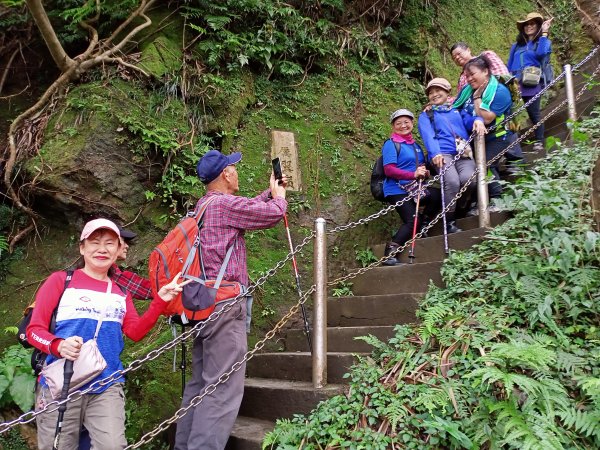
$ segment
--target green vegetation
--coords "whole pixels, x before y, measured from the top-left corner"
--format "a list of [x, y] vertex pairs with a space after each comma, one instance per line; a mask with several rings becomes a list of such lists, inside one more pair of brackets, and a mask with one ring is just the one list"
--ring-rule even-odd
[[[109, 151], [132, 164], [124, 179], [140, 166], [144, 172], [126, 192], [127, 202], [111, 213], [133, 223], [140, 234], [136, 270], [144, 274], [147, 254], [176, 220], [204, 191], [195, 174], [196, 160], [210, 148], [243, 152], [244, 158], [239, 167], [242, 195], [256, 195], [268, 186], [271, 130], [280, 129], [294, 131], [298, 143], [304, 190], [290, 195], [289, 212], [293, 241], [297, 245], [311, 229], [313, 217], [324, 216], [337, 225], [374, 213], [381, 205], [371, 199], [367, 186], [370, 167], [389, 132], [388, 113], [402, 106], [418, 111], [424, 102], [423, 81], [432, 75], [455, 80], [459, 71], [452, 63], [447, 49], [454, 41], [467, 40], [476, 51], [492, 47], [505, 57], [513, 37], [514, 19], [536, 8], [532, 3], [507, 0], [498, 5], [478, 0], [387, 1], [378, 3], [332, 0], [288, 4], [273, 0], [227, 0], [221, 1], [158, 2], [150, 14], [154, 24], [139, 35], [139, 48], [124, 48], [127, 62], [138, 65], [151, 75], [148, 79], [127, 68], [109, 66], [90, 72], [67, 88], [64, 98], [56, 98], [56, 108], [47, 126], [39, 155], [25, 161], [20, 176], [32, 181], [31, 198], [36, 196], [35, 186], [41, 186], [41, 206], [48, 192], [57, 192], [80, 162], [77, 157], [91, 140], [105, 137]], [[71, 216], [43, 209], [39, 240], [10, 254], [4, 251], [4, 236], [21, 226], [19, 215], [0, 204], [0, 280], [3, 284], [0, 307], [6, 325], [14, 325], [46, 275], [71, 263], [76, 255], [76, 222], [81, 220], [76, 199], [62, 204]], [[127, 433], [131, 442], [172, 413], [179, 405], [180, 373], [165, 369], [172, 365], [172, 352], [151, 362], [127, 377]], [[287, 266], [256, 291], [250, 346], [269, 329], [297, 298], [291, 267]], [[398, 220], [393, 212], [381, 221], [353, 229], [331, 242], [339, 273], [372, 260], [367, 246], [385, 241]], [[51, 0], [44, 3], [59, 37], [72, 57], [87, 45], [87, 35], [75, 22], [92, 17], [94, 3], [75, 0]], [[285, 232], [282, 227], [246, 234], [250, 277], [253, 283], [288, 253]], [[132, 0], [102, 0], [100, 38], [108, 36], [137, 3]], [[23, 38], [32, 35], [22, 1], [3, 2], [7, 6], [22, 6], [0, 17], [0, 28]], [[172, 336], [163, 322], [144, 343], [128, 343], [123, 358], [126, 363], [140, 357]], [[573, 15], [561, 22], [561, 37], [555, 43], [561, 57], [571, 62], [591, 45], [579, 36], [576, 45], [566, 47]], [[303, 286], [310, 284], [311, 248], [298, 255]], [[17, 97], [17, 108], [0, 112], [3, 121], [29, 105]], [[385, 446], [386, 439], [369, 430], [357, 434]], [[83, 194], [106, 194], [104, 185], [90, 183]], [[332, 289], [332, 295], [351, 296], [350, 283]], [[564, 0], [553, 0], [549, 7], [559, 12], [568, 7]], [[15, 337], [2, 334], [0, 343], [8, 345]], [[121, 179], [109, 163], [112, 180]], [[430, 430], [443, 426], [432, 418]], [[437, 405], [435, 398], [422, 405]]]
[[6, 407], [16, 404], [24, 413], [32, 409], [34, 401], [34, 393], [35, 377], [31, 368], [30, 359], [30, 352], [17, 343], [5, 349], [0, 360], [0, 407]]
[[350, 393], [321, 403], [309, 416], [279, 421], [275, 430], [267, 436], [262, 448], [296, 448], [313, 449], [329, 447], [366, 448], [361, 442], [369, 442], [369, 448], [388, 448], [392, 444], [408, 448], [468, 448], [591, 449], [600, 446], [600, 264], [600, 232], [593, 230], [593, 211], [590, 206], [591, 184], [590, 173], [600, 153], [597, 141], [600, 137], [600, 108], [594, 117], [578, 126], [580, 141], [572, 147], [563, 146], [512, 185], [504, 197], [505, 206], [515, 211], [515, 217], [491, 231], [488, 239], [470, 251], [453, 253], [441, 269], [447, 288], [431, 287], [418, 312], [421, 324], [396, 326], [396, 335], [387, 344], [372, 336], [361, 338], [375, 347], [371, 358], [361, 358], [349, 373]]

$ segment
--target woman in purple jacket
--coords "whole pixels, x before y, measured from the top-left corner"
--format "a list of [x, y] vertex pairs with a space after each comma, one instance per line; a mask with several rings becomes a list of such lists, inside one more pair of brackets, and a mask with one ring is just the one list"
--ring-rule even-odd
[[[551, 43], [548, 37], [549, 28], [553, 19], [545, 20], [540, 13], [533, 12], [528, 14], [524, 20], [517, 21], [517, 27], [519, 31], [516, 41], [511, 48], [507, 66], [510, 72], [518, 78], [520, 82], [521, 95], [525, 103], [541, 91], [546, 81], [544, 75], [544, 67], [548, 64], [551, 52]], [[534, 126], [541, 120], [541, 96], [527, 107], [527, 112]], [[535, 142], [532, 148], [536, 151], [543, 150], [544, 127], [542, 123], [535, 131]], [[541, 76], [537, 83], [523, 79], [524, 70], [530, 67], [539, 68]]]

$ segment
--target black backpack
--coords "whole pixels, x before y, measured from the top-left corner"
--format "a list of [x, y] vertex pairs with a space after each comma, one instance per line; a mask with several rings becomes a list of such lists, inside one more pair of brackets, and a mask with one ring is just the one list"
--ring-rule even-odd
[[[25, 309], [23, 317], [18, 326], [17, 340], [24, 348], [31, 348], [32, 346], [27, 339], [26, 330], [29, 325], [30, 324], [35, 303], [33, 303]], [[36, 348], [34, 348], [31, 359], [31, 365], [36, 377], [40, 373], [47, 356], [47, 354]], [[52, 314], [49, 330], [50, 332], [54, 332], [56, 324], [56, 320], [57, 310], [60, 303], [60, 298], [58, 303]], [[68, 270], [67, 273], [61, 297], [71, 281], [74, 270]]]
[[[370, 187], [372, 195], [374, 199], [383, 202], [385, 197], [384, 194], [383, 185], [386, 178], [383, 165], [383, 156], [381, 155], [376, 161], [372, 169], [372, 172], [370, 180]], [[400, 144], [392, 141], [396, 149], [397, 156], [399, 155], [400, 149]]]

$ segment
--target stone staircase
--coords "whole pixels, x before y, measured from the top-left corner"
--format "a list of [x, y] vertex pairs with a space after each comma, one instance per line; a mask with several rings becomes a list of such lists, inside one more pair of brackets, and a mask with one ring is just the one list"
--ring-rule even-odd
[[[437, 223], [430, 231], [430, 237], [418, 240], [415, 245], [415, 263], [389, 267], [378, 267], [354, 279], [353, 297], [328, 298], [328, 384], [324, 389], [314, 390], [311, 382], [312, 362], [310, 353], [306, 351], [306, 338], [301, 329], [289, 330], [284, 340], [285, 352], [256, 354], [248, 363], [244, 397], [239, 414], [227, 447], [228, 450], [259, 450], [265, 433], [272, 430], [277, 418], [291, 418], [294, 414], [310, 412], [320, 401], [345, 392], [347, 388], [343, 376], [354, 361], [354, 354], [369, 353], [372, 348], [364, 342], [353, 338], [371, 334], [383, 340], [391, 339], [395, 325], [414, 322], [419, 300], [424, 296], [430, 283], [442, 285], [440, 269], [444, 256], [442, 229]], [[484, 240], [486, 230], [478, 228], [477, 217], [458, 219], [457, 225], [465, 231], [448, 236], [451, 250], [466, 249]], [[492, 213], [491, 218], [494, 226], [508, 219], [508, 213]], [[375, 254], [383, 254], [383, 246], [374, 247]], [[405, 260], [407, 255], [402, 255], [401, 260]]]

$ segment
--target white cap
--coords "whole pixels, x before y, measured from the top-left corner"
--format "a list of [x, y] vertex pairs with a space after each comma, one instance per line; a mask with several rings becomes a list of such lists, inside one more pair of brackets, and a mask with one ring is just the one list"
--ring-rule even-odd
[[405, 116], [409, 117], [410, 119], [414, 121], [414, 116], [412, 112], [406, 109], [399, 109], [397, 110], [391, 114], [390, 119], [390, 123], [393, 123], [398, 117]]
[[80, 242], [88, 238], [91, 234], [97, 230], [102, 229], [107, 229], [112, 231], [118, 235], [116, 236], [120, 236], [119, 229], [116, 224], [109, 220], [105, 219], [95, 219], [86, 223], [83, 229], [80, 238]]

